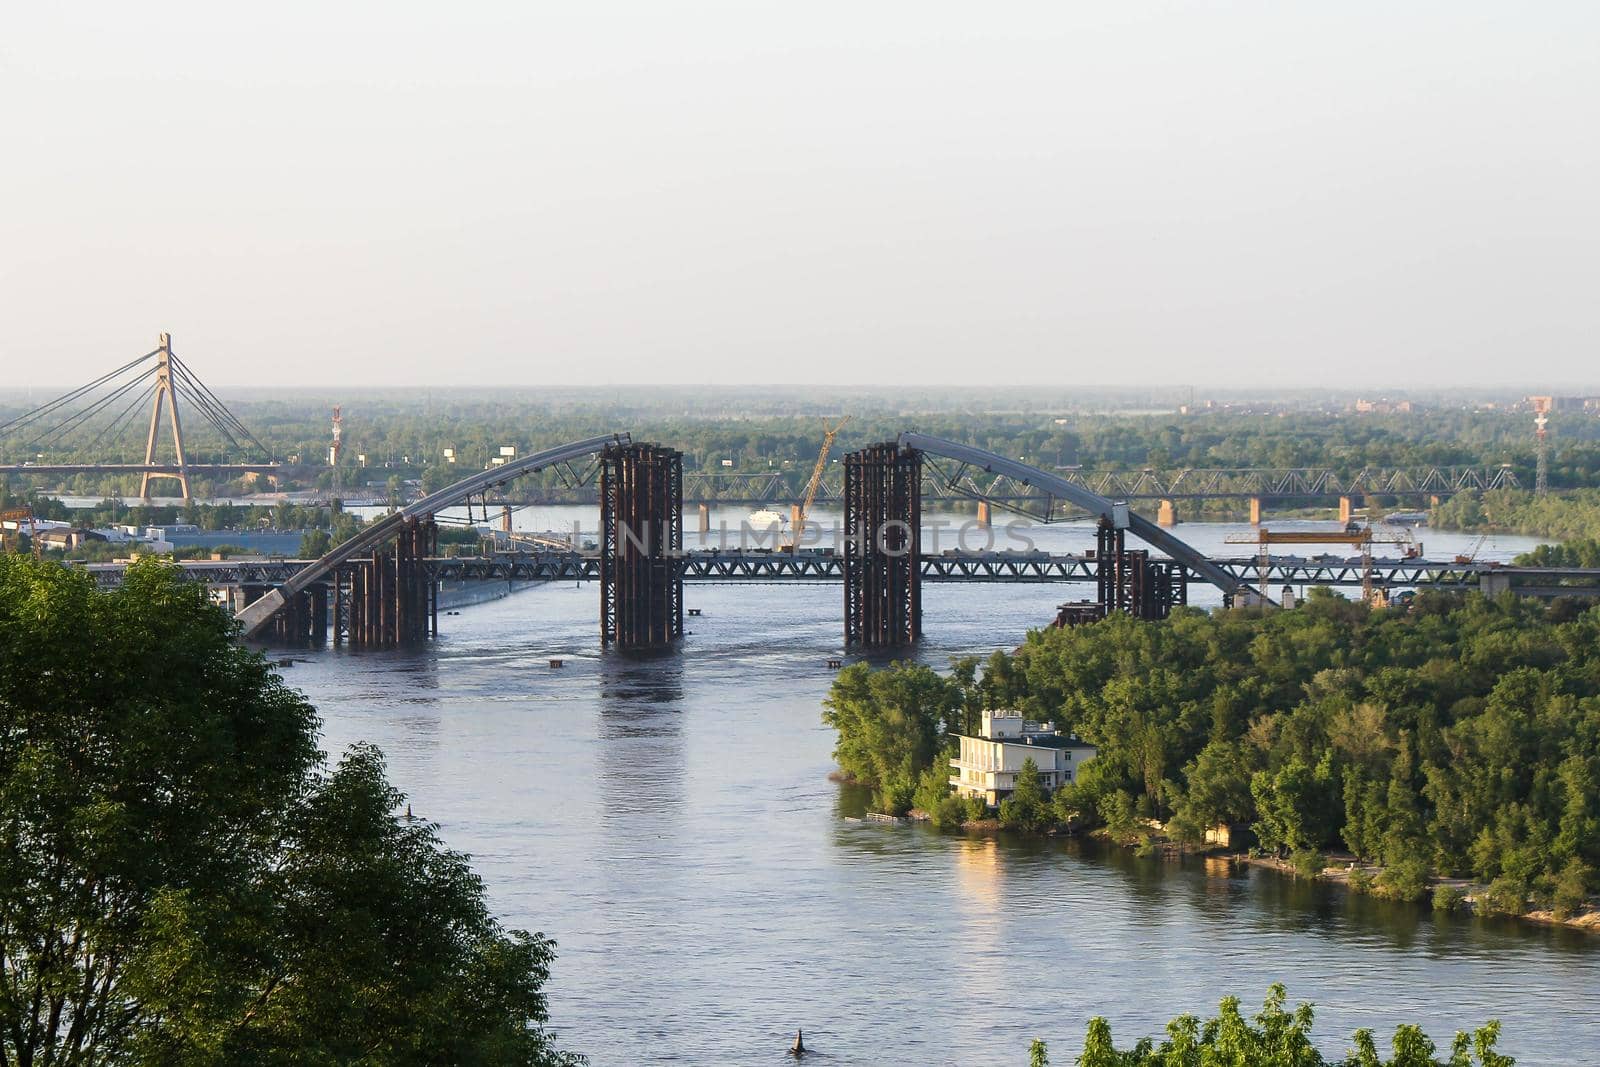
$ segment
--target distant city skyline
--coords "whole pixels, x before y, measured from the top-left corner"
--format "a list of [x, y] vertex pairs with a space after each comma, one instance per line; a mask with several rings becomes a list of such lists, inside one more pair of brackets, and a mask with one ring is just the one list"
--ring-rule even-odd
[[1313, 385], [1367, 396], [1466, 385], [1518, 393], [1597, 392], [1595, 278], [1600, 276], [1598, 9], [1584, 4], [1184, 7], [1032, 3], [987, 11], [960, 4], [418, 5], [132, 6], [94, 3], [18, 7], [0, 40], [0, 111], [9, 157], [0, 174], [0, 390], [75, 386], [153, 348], [160, 331], [212, 387], [719, 384], [1117, 386], [1275, 391]]

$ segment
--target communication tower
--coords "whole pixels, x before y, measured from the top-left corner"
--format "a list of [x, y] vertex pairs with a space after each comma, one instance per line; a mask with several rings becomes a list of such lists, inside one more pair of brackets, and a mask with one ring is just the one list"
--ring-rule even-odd
[[328, 453], [328, 463], [333, 472], [333, 487], [336, 492], [341, 488], [339, 462], [342, 445], [341, 441], [342, 433], [342, 407], [337, 405], [333, 408], [331, 420], [331, 441]]
[[1548, 488], [1548, 455], [1547, 432], [1548, 416], [1553, 406], [1553, 398], [1549, 396], [1535, 396], [1529, 398], [1535, 414], [1536, 438], [1536, 470], [1535, 491], [1536, 495], [1546, 495]]

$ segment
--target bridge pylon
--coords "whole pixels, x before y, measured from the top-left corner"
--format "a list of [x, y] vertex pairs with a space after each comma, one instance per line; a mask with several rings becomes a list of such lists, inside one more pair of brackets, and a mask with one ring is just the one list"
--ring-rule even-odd
[[153, 479], [173, 479], [180, 482], [182, 497], [186, 503], [192, 499], [176, 391], [173, 384], [171, 340], [170, 334], [164, 332], [159, 335], [159, 346], [157, 350], [154, 389], [144, 462], [147, 468], [156, 463], [157, 444], [164, 404], [168, 415], [177, 468], [177, 473], [156, 472], [146, 469], [141, 477], [140, 498], [150, 501], [149, 485]]
[[683, 635], [682, 573], [678, 564], [683, 551], [682, 514], [682, 452], [654, 444], [617, 444], [608, 445], [600, 455], [601, 552], [600, 571], [601, 596], [600, 625], [602, 642], [622, 650], [642, 650], [669, 647]]
[[849, 453], [845, 458], [843, 550], [844, 554], [845, 644], [870, 648], [898, 647], [913, 644], [922, 636], [922, 619], [920, 549], [922, 453], [890, 441]]

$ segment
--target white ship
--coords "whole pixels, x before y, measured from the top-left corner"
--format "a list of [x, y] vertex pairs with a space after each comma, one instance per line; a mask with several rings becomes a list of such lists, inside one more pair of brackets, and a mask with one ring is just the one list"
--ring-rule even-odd
[[750, 514], [746, 521], [751, 530], [762, 531], [777, 528], [781, 529], [787, 521], [783, 515], [770, 509], [760, 509]]

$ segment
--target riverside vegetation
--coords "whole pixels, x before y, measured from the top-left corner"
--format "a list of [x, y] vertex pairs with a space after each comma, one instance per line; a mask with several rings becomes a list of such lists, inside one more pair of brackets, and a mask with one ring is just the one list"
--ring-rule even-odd
[[0, 841], [0, 1064], [168, 1065], [365, 1064], [572, 1064], [546, 1031], [545, 985], [555, 946], [541, 935], [502, 929], [487, 909], [483, 885], [463, 856], [444, 847], [431, 824], [397, 816], [405, 800], [389, 783], [378, 751], [358, 745], [328, 768], [316, 748], [316, 710], [275, 675], [262, 656], [235, 645], [232, 620], [165, 564], [145, 560], [131, 567], [121, 588], [102, 592], [81, 571], [0, 554]]
[[[1326, 1060], [1310, 1041], [1314, 1015], [1311, 1004], [1301, 1003], [1292, 1012], [1286, 1008], [1286, 989], [1274, 984], [1254, 1021], [1244, 1016], [1237, 997], [1224, 998], [1215, 1017], [1206, 1020], [1190, 1015], [1179, 1016], [1167, 1025], [1165, 1038], [1158, 1044], [1151, 1038], [1142, 1038], [1125, 1051], [1116, 1049], [1108, 1021], [1098, 1017], [1090, 1021], [1077, 1067], [1206, 1067], [1223, 1064], [1239, 1067], [1514, 1067], [1514, 1059], [1496, 1051], [1501, 1026], [1493, 1020], [1471, 1034], [1456, 1033], [1447, 1059], [1437, 1058], [1437, 1047], [1416, 1024], [1399, 1026], [1392, 1037], [1390, 1059], [1380, 1056], [1371, 1030], [1357, 1030], [1346, 1058]], [[1036, 1039], [1030, 1049], [1029, 1067], [1049, 1067], [1048, 1046]]]
[[[825, 704], [824, 720], [840, 732], [835, 757], [843, 772], [870, 786], [880, 809], [898, 813], [919, 807], [943, 828], [983, 815], [982, 803], [954, 798], [947, 785], [950, 732], [973, 733], [981, 708], [1011, 707], [1054, 723], [1099, 747], [1074, 784], [1046, 797], [1027, 767], [998, 813], [1000, 825], [1021, 829], [1095, 829], [1125, 844], [1148, 844], [1158, 832], [1197, 845], [1209, 826], [1248, 824], [1264, 850], [1310, 875], [1323, 870], [1326, 850], [1343, 848], [1364, 864], [1352, 886], [1404, 901], [1425, 898], [1433, 876], [1470, 878], [1488, 887], [1477, 899], [1480, 910], [1519, 914], [1536, 905], [1565, 918], [1585, 908], [1600, 862], [1600, 612], [1573, 603], [1423, 593], [1408, 607], [1372, 608], [1322, 591], [1291, 612], [1181, 610], [1161, 623], [1116, 616], [1082, 627], [1034, 631], [1014, 653], [996, 652], [983, 667], [966, 660], [946, 677], [922, 665], [854, 666], [841, 671]], [[1457, 904], [1453, 889], [1443, 888], [1433, 898], [1441, 907]]]
[[1443, 502], [1430, 511], [1430, 524], [1436, 528], [1471, 531], [1478, 530], [1515, 533], [1588, 544], [1591, 559], [1600, 540], [1600, 490], [1580, 489], [1573, 491], [1540, 495], [1520, 490], [1496, 490], [1483, 493], [1463, 493]]

